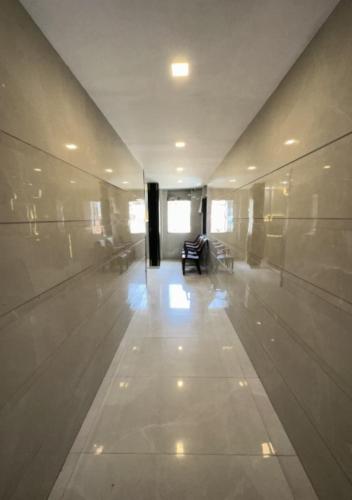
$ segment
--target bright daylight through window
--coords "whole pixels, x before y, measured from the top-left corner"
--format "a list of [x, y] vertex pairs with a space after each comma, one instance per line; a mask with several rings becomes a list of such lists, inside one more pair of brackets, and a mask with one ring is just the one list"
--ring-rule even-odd
[[233, 200], [212, 200], [211, 207], [211, 233], [222, 233], [231, 232], [233, 229]]
[[167, 217], [168, 233], [191, 233], [191, 202], [188, 200], [169, 200], [167, 204]]
[[145, 233], [145, 203], [143, 199], [137, 199], [137, 200], [129, 202], [129, 224], [130, 232], [133, 234]]

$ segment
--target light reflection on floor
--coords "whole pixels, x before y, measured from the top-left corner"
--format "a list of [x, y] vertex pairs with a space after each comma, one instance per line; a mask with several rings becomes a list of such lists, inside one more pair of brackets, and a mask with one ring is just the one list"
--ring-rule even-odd
[[303, 500], [317, 499], [259, 379], [225, 311], [227, 304], [227, 293], [213, 287], [208, 277], [192, 274], [182, 277], [180, 263], [162, 263], [161, 269], [149, 270], [148, 289], [142, 284], [131, 284], [129, 302], [135, 311], [130, 324], [51, 495], [49, 500], [157, 500], [226, 500], [292, 500], [298, 484]]

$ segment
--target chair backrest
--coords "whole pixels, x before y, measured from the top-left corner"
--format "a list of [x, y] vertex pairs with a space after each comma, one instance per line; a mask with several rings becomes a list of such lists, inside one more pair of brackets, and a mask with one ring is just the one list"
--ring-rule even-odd
[[207, 241], [208, 241], [206, 236], [204, 235], [202, 235], [200, 241], [199, 246], [196, 251], [199, 256], [200, 256], [204, 248]]

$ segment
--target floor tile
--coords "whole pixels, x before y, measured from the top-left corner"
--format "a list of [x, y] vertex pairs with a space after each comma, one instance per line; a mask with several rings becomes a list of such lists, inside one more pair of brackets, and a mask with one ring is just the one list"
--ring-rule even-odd
[[122, 360], [117, 373], [124, 376], [151, 376], [155, 375], [184, 376], [243, 377], [243, 373], [237, 358], [234, 346], [210, 340], [190, 339], [144, 338], [131, 347]]
[[245, 350], [226, 313], [226, 293], [213, 287], [207, 276], [192, 274], [182, 277], [178, 263], [164, 263], [161, 268], [149, 272], [148, 293], [142, 307], [136, 310], [103, 383], [89, 412], [49, 500], [144, 500], [220, 500], [224, 499], [316, 500], [315, 494]]
[[293, 496], [276, 458], [207, 456], [123, 455], [82, 455], [79, 465], [65, 493], [64, 500], [188, 500], [294, 500]]
[[196, 315], [191, 311], [179, 311], [168, 313], [155, 308], [152, 312], [148, 311], [138, 311], [134, 316], [130, 325], [130, 331], [133, 336], [146, 337], [188, 337], [211, 338], [231, 338], [235, 333], [231, 324], [228, 324], [224, 321], [227, 317], [224, 311], [209, 311], [205, 308]]
[[96, 426], [85, 447], [85, 451], [94, 453], [97, 448], [105, 452], [195, 453], [240, 454], [270, 454], [273, 450], [265, 426], [254, 401], [250, 389], [243, 379], [215, 378], [152, 378], [118, 378], [111, 388]]

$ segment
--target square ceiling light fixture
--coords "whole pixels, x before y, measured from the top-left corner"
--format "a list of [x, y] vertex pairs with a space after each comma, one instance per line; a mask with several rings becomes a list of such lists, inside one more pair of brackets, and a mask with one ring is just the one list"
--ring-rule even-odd
[[189, 76], [189, 63], [187, 62], [176, 62], [171, 64], [171, 71], [172, 75], [174, 78], [185, 77]]

